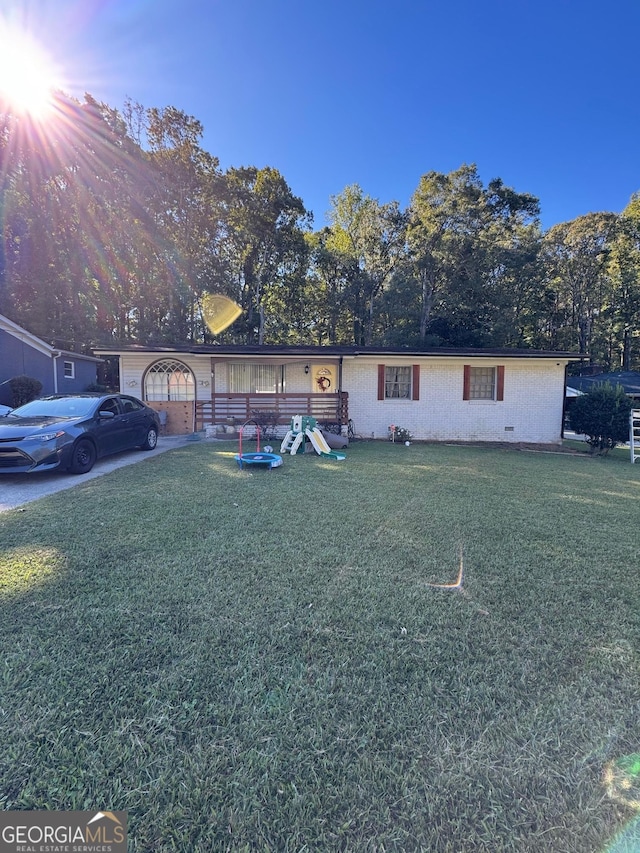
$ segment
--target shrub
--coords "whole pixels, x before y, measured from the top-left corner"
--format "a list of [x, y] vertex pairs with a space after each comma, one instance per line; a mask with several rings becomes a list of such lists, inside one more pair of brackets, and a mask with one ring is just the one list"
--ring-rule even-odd
[[15, 408], [37, 398], [42, 390], [43, 385], [39, 380], [25, 375], [20, 375], [9, 380], [9, 384], [11, 389], [13, 400], [13, 407]]
[[576, 433], [585, 434], [592, 453], [604, 455], [619, 443], [625, 443], [629, 438], [629, 427], [632, 404], [621, 386], [613, 386], [608, 383], [599, 383], [587, 393], [575, 399], [570, 414], [570, 426]]

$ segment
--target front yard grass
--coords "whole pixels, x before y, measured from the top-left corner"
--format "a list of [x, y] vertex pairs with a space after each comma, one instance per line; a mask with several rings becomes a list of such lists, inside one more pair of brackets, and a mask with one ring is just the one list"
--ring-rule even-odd
[[[130, 851], [492, 851], [604, 851], [640, 810], [639, 774], [630, 771], [640, 750], [640, 626], [638, 552], [640, 469], [621, 456], [602, 459], [491, 448], [366, 443], [353, 445], [345, 462], [287, 455], [280, 470], [238, 470], [230, 446], [201, 441], [123, 469], [0, 516], [0, 807], [7, 809], [124, 809], [129, 815]], [[463, 552], [463, 588], [451, 591], [429, 585], [455, 582]]]

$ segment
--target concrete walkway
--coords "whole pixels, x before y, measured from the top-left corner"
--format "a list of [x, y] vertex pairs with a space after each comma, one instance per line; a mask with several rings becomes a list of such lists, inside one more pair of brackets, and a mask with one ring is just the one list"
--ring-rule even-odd
[[153, 451], [143, 452], [135, 449], [99, 459], [89, 474], [77, 475], [54, 471], [29, 474], [0, 474], [0, 513], [20, 506], [43, 497], [75, 486], [101, 476], [118, 468], [143, 461], [175, 448], [190, 444], [193, 440], [184, 434], [177, 436], [163, 436], [158, 439], [158, 444]]

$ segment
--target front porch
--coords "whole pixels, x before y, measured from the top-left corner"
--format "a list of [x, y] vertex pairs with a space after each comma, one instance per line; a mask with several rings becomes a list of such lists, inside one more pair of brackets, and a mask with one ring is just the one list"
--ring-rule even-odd
[[232, 424], [239, 426], [248, 420], [256, 417], [272, 426], [287, 426], [294, 415], [307, 415], [313, 417], [321, 424], [337, 424], [346, 426], [349, 420], [347, 392], [332, 393], [212, 393], [210, 400], [195, 401], [194, 429], [197, 433], [209, 425], [220, 424]]

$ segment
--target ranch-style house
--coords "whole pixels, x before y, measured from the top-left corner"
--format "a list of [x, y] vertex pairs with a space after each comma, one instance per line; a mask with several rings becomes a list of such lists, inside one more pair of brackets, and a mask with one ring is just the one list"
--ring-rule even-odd
[[95, 350], [98, 357], [118, 360], [120, 390], [138, 396], [163, 413], [167, 434], [199, 432], [210, 425], [239, 425], [253, 417], [277, 423], [283, 435], [294, 414], [311, 415], [321, 424], [339, 425], [345, 433], [350, 422], [357, 433], [369, 438], [387, 438], [391, 424], [409, 430], [416, 440], [556, 444], [561, 443], [566, 364], [581, 357], [573, 353], [520, 349], [434, 349], [426, 351], [352, 346], [275, 346], [199, 345], [166, 348], [135, 346]]

